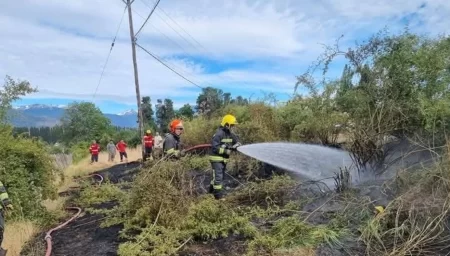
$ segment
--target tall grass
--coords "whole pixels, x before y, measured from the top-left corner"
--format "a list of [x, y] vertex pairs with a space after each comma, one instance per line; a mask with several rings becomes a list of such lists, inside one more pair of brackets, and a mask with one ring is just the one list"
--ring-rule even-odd
[[19, 221], [9, 222], [6, 224], [4, 236], [3, 247], [8, 250], [8, 255], [15, 256], [20, 256], [21, 250], [25, 243], [35, 236], [39, 230], [38, 226], [32, 222], [25, 220]]

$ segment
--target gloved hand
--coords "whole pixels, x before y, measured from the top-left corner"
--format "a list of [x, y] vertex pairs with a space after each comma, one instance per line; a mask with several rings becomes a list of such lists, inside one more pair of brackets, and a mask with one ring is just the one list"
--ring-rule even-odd
[[186, 156], [186, 150], [182, 150], [179, 152], [179, 156], [182, 157]]
[[5, 207], [9, 210], [14, 210], [14, 208], [12, 204], [9, 204]]
[[236, 150], [239, 146], [243, 145], [239, 142], [235, 143], [232, 147], [233, 150]]
[[227, 155], [230, 155], [232, 151], [233, 150], [227, 149], [223, 152]]

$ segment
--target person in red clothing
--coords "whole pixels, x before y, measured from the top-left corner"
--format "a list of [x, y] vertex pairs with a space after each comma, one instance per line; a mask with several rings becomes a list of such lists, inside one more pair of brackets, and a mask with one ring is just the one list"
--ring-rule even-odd
[[152, 157], [152, 150], [154, 142], [154, 139], [151, 133], [151, 130], [147, 130], [146, 133], [145, 137], [144, 135], [144, 141], [145, 151], [144, 162], [148, 157]]
[[100, 146], [97, 144], [96, 140], [93, 140], [91, 145], [89, 149], [91, 156], [91, 164], [95, 162], [98, 162], [98, 155], [100, 150]]
[[125, 140], [119, 140], [121, 141], [117, 143], [116, 148], [118, 149], [120, 156], [120, 161], [123, 162], [123, 158], [125, 157], [126, 164], [128, 162], [127, 159], [127, 155], [126, 151], [127, 145], [124, 141]]

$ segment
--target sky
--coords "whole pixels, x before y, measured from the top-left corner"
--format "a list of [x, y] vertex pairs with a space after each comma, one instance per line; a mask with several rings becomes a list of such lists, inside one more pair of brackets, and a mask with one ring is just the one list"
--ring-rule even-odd
[[[161, 0], [157, 9], [137, 36], [137, 43], [158, 56], [164, 62], [193, 83], [188, 82], [155, 60], [141, 49], [137, 47], [137, 57], [141, 96], [150, 96], [154, 104], [158, 98], [171, 98], [176, 108], [188, 103], [194, 104], [202, 87], [212, 86], [236, 96], [240, 95], [257, 99], [268, 93], [274, 93], [280, 101], [292, 96], [297, 76], [306, 71], [308, 67], [323, 51], [323, 45], [332, 45], [342, 34], [341, 47], [345, 49], [386, 27], [392, 34], [401, 31], [407, 25], [412, 32], [433, 36], [450, 33], [450, 0], [340, 0]], [[17, 0], [2, 2], [0, 10], [0, 77], [10, 76], [14, 79], [27, 80], [40, 91], [17, 101], [14, 105], [41, 104], [65, 105], [73, 101], [92, 101], [107, 113], [117, 113], [136, 108], [136, 95], [134, 81], [128, 18], [122, 0]], [[138, 31], [154, 4], [155, 0], [136, 0], [132, 3], [134, 30]], [[340, 76], [343, 63], [336, 62], [328, 73], [331, 78]], [[116, 31], [117, 37], [103, 75], [100, 79]]]

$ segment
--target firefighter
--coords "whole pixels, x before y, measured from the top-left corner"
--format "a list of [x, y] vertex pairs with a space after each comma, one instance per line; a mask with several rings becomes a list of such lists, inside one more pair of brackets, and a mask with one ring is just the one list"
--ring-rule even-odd
[[100, 146], [97, 144], [96, 140], [93, 140], [91, 145], [89, 149], [89, 150], [91, 154], [91, 164], [95, 162], [98, 162], [98, 155], [100, 150]]
[[3, 243], [3, 238], [5, 223], [4, 218], [5, 210], [13, 210], [13, 207], [9, 199], [9, 196], [2, 182], [0, 180], [0, 256], [2, 256], [6, 255], [7, 251], [1, 247], [2, 241]]
[[119, 140], [121, 141], [116, 144], [116, 147], [119, 152], [120, 158], [120, 162], [123, 162], [123, 158], [125, 158], [126, 163], [128, 163], [128, 159], [126, 150], [127, 146], [127, 144], [123, 141], [125, 140]]
[[151, 133], [151, 130], [147, 130], [146, 133], [145, 137], [144, 135], [144, 140], [145, 154], [144, 161], [152, 156], [152, 152], [154, 141], [154, 139]]
[[163, 144], [163, 152], [166, 157], [172, 157], [177, 158], [184, 157], [186, 153], [184, 150], [180, 150], [180, 135], [183, 133], [184, 129], [183, 124], [181, 120], [176, 119], [171, 122], [169, 126], [170, 132], [166, 134]]
[[231, 152], [234, 151], [241, 145], [237, 136], [233, 133], [233, 129], [237, 123], [235, 116], [229, 114], [224, 116], [220, 125], [212, 139], [212, 146], [210, 156], [210, 160], [213, 170], [213, 174], [210, 186], [210, 190], [214, 195], [216, 199], [222, 199], [223, 195], [223, 182], [226, 169], [226, 165], [229, 159]]

